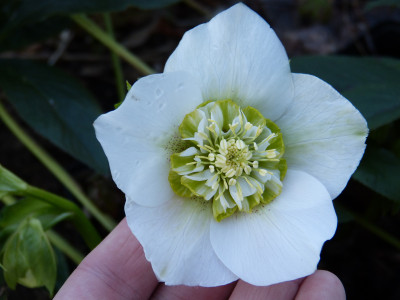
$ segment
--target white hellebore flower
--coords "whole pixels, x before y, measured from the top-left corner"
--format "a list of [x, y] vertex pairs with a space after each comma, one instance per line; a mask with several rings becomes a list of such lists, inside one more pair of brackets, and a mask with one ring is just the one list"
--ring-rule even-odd
[[144, 77], [136, 82], [119, 108], [101, 116], [95, 122], [96, 133], [109, 160], [114, 181], [126, 195], [125, 210], [129, 227], [142, 245], [146, 256], [159, 280], [169, 285], [178, 284], [208, 286], [224, 285], [239, 278], [253, 285], [268, 285], [309, 275], [316, 270], [322, 245], [333, 236], [338, 221], [331, 201], [343, 190], [359, 163], [365, 148], [365, 140], [368, 130], [364, 118], [351, 104], [328, 84], [313, 76], [291, 73], [286, 53], [275, 33], [264, 20], [243, 4], [238, 4], [216, 16], [209, 22], [187, 32], [177, 48], [167, 61], [164, 73]]

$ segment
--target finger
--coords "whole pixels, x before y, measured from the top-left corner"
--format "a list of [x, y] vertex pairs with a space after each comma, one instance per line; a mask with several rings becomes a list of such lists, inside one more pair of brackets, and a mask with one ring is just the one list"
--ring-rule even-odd
[[268, 286], [254, 286], [247, 283], [239, 280], [230, 298], [228, 299], [233, 300], [247, 299], [252, 300], [277, 300], [275, 299], [284, 300], [293, 300], [298, 290], [300, 285], [304, 278], [299, 279], [285, 282]]
[[166, 299], [171, 300], [179, 300], [184, 299], [199, 300], [203, 299], [212, 300], [217, 300], [228, 299], [231, 293], [235, 286], [236, 282], [234, 282], [227, 285], [209, 288], [201, 287], [177, 286], [167, 286], [161, 283], [151, 298], [153, 300], [162, 300]]
[[297, 295], [295, 299], [298, 300], [345, 300], [346, 296], [344, 288], [341, 282], [336, 275], [330, 272], [321, 270], [317, 270], [315, 273], [308, 277], [304, 280], [300, 287]]
[[156, 287], [158, 282], [153, 272], [150, 264], [145, 257], [141, 246], [128, 227], [125, 218], [105, 239], [102, 243], [95, 248], [82, 262], [67, 280], [54, 299], [60, 300], [65, 299], [147, 299]]

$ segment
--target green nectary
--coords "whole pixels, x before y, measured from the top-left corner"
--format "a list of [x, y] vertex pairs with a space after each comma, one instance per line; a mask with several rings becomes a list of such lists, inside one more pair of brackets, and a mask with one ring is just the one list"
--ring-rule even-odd
[[189, 141], [194, 145], [179, 153], [171, 155], [171, 168], [169, 176], [169, 181], [174, 192], [180, 196], [185, 197], [199, 196], [212, 203], [214, 218], [219, 221], [230, 216], [236, 211], [250, 212], [256, 205], [269, 203], [281, 193], [283, 180], [287, 169], [286, 161], [282, 158], [284, 153], [284, 143], [278, 126], [270, 120], [264, 118], [260, 112], [252, 107], [241, 108], [231, 100], [208, 101], [190, 113], [186, 115], [179, 128], [182, 140]]

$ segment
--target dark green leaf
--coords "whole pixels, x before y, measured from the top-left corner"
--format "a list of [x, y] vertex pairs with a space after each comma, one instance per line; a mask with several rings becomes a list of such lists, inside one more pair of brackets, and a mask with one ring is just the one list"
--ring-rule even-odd
[[307, 57], [296, 57], [291, 60], [291, 68], [293, 72], [300, 73], [306, 73], [314, 75], [329, 83], [347, 98], [357, 107], [367, 120], [370, 129], [374, 129], [400, 118], [400, 60], [385, 58], [361, 58], [341, 56], [309, 56]]
[[333, 203], [338, 218], [338, 222], [341, 223], [346, 223], [354, 220], [354, 219], [353, 215], [342, 206], [335, 201]]
[[53, 248], [55, 253], [57, 264], [57, 274], [56, 278], [57, 278], [55, 286], [55, 292], [57, 292], [62, 286], [71, 274], [68, 264], [66, 256], [56, 247]]
[[164, 7], [179, 2], [179, 0], [102, 0], [93, 1], [71, 0], [56, 1], [52, 0], [11, 0], [2, 2], [0, 14], [1, 15], [6, 18], [6, 25], [1, 32], [9, 32], [12, 30], [25, 24], [30, 24], [42, 21], [51, 16], [58, 15], [66, 15], [76, 13], [93, 13], [100, 12], [121, 11], [131, 6], [143, 9], [154, 9]]
[[9, 28], [5, 31], [7, 24], [7, 18], [4, 18], [5, 22], [0, 22], [0, 28], [3, 28], [0, 31], [0, 52], [4, 51], [9, 50], [21, 49], [31, 44], [40, 42], [59, 33], [65, 28], [69, 26], [71, 22], [68, 18], [64, 17], [53, 17], [45, 20], [32, 23], [23, 24], [19, 27]]
[[8, 285], [14, 289], [18, 283], [31, 288], [45, 286], [52, 295], [56, 280], [56, 263], [53, 250], [43, 229], [39, 220], [35, 219], [26, 219], [19, 227], [17, 231], [9, 238], [4, 248], [3, 265], [5, 269], [4, 274], [5, 279]]
[[20, 192], [26, 189], [27, 188], [27, 184], [22, 180], [14, 174], [5, 168], [1, 165], [0, 166], [0, 198], [5, 195], [9, 193], [15, 193]]
[[365, 10], [367, 11], [377, 7], [382, 7], [386, 6], [391, 7], [395, 7], [399, 8], [400, 6], [400, 0], [378, 0], [376, 1], [371, 1], [366, 5]]
[[55, 68], [24, 60], [8, 60], [0, 59], [0, 86], [4, 91], [9, 100], [14, 106], [22, 118], [39, 133], [47, 138], [57, 146], [103, 174], [108, 174], [108, 165], [104, 154], [95, 136], [92, 124], [96, 117], [101, 114], [100, 109], [90, 93], [75, 79]]
[[13, 228], [14, 230], [18, 227], [21, 222], [27, 218], [35, 217], [41, 221], [42, 225], [45, 230], [49, 229], [57, 223], [63, 220], [71, 215], [71, 213], [65, 213], [60, 209], [52, 205], [34, 198], [27, 197], [20, 200], [14, 204], [4, 207], [0, 213], [0, 231], [7, 227]]
[[376, 148], [369, 145], [362, 161], [355, 174], [353, 174], [353, 178], [365, 185], [376, 192], [392, 200], [400, 203], [400, 159], [393, 154], [388, 150]]

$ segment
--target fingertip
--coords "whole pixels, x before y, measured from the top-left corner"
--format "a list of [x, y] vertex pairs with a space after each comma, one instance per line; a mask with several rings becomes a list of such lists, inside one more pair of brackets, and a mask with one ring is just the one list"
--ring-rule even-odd
[[317, 270], [316, 272], [305, 279], [302, 283], [295, 299], [298, 300], [346, 300], [346, 295], [345, 290], [343, 285], [339, 278], [334, 274], [328, 271], [322, 270]]

